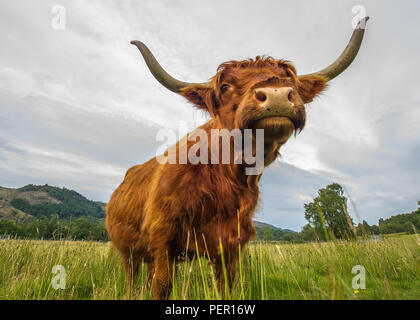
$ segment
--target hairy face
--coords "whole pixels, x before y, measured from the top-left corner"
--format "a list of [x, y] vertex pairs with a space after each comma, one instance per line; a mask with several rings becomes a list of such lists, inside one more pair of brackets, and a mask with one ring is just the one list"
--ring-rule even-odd
[[220, 66], [216, 75], [212, 78], [211, 85], [191, 85], [183, 89], [182, 94], [199, 108], [208, 111], [221, 128], [232, 129], [264, 129], [264, 136], [266, 141], [275, 141], [284, 144], [294, 131], [302, 130], [305, 124], [305, 104], [310, 102], [326, 87], [326, 80], [317, 76], [311, 76], [297, 77], [295, 68], [287, 61], [270, 58], [258, 58], [241, 61], [232, 61], [225, 63]]

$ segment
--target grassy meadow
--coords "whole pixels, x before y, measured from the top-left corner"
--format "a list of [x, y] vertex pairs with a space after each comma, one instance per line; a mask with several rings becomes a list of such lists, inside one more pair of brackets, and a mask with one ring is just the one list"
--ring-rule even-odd
[[[405, 235], [395, 237], [387, 237], [380, 241], [358, 241], [298, 244], [251, 243], [243, 253], [231, 297], [233, 299], [420, 299], [420, 235]], [[11, 240], [0, 240], [0, 299], [127, 299], [124, 271], [119, 258], [107, 243], [61, 241]], [[179, 264], [170, 299], [220, 299], [212, 266], [204, 259], [195, 259]], [[66, 288], [54, 290], [51, 284], [54, 275], [51, 269], [56, 265], [63, 265], [66, 270]], [[352, 273], [352, 268], [357, 265], [363, 266], [366, 271], [366, 289], [353, 290], [352, 279], [357, 275]], [[151, 289], [141, 286], [146, 274], [146, 267], [142, 265], [136, 299], [151, 299]]]

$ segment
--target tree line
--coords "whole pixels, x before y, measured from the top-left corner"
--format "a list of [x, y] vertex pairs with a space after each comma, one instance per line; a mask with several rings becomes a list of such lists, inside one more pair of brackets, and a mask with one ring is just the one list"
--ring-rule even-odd
[[[44, 203], [33, 205], [21, 198], [15, 198], [10, 202], [14, 207], [34, 216], [34, 219], [27, 221], [0, 220], [0, 237], [10, 237], [32, 239], [64, 239], [79, 240], [108, 241], [108, 236], [104, 224], [104, 210], [98, 203], [88, 200], [79, 194], [71, 190], [45, 186], [36, 186], [30, 185], [18, 190], [27, 191], [37, 191], [41, 189], [62, 202], [60, 203]], [[379, 219], [378, 225], [370, 225], [365, 221], [355, 225], [347, 210], [347, 199], [344, 195], [344, 191], [341, 185], [333, 183], [318, 191], [318, 196], [311, 202], [304, 204], [304, 210], [305, 218], [308, 222], [299, 233], [291, 233], [273, 229], [266, 226], [257, 229], [258, 239], [268, 241], [280, 241], [298, 243], [312, 241], [325, 241], [337, 239], [350, 240], [360, 238], [368, 238], [373, 235], [396, 233], [414, 233], [420, 229], [420, 208], [410, 213], [396, 215], [386, 219]]]
[[40, 218], [29, 220], [30, 221], [19, 222], [11, 220], [0, 220], [0, 237], [5, 238], [35, 239], [52, 240], [78, 240], [101, 241], [108, 241], [108, 237], [103, 220], [98, 220], [86, 218], [66, 219], [60, 219], [57, 214], [49, 217], [43, 216]]
[[289, 233], [285, 234], [280, 237], [276, 237], [267, 227], [262, 233], [262, 239], [267, 241], [274, 240], [289, 242], [327, 241], [337, 239], [349, 240], [360, 238], [369, 238], [374, 235], [397, 233], [406, 233], [410, 234], [415, 233], [420, 229], [420, 208], [410, 213], [396, 215], [386, 219], [379, 219], [378, 225], [369, 225], [365, 220], [356, 225], [348, 213], [347, 206], [347, 199], [344, 195], [344, 191], [341, 185], [333, 183], [318, 191], [318, 196], [311, 202], [304, 204], [305, 213], [305, 218], [308, 222], [299, 233]]

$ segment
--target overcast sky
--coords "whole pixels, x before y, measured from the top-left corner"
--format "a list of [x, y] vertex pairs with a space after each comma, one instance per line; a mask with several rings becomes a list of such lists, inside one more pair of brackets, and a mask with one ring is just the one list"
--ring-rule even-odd
[[[207, 120], [206, 115], [193, 109], [186, 101], [165, 89], [152, 77], [136, 48], [128, 43], [135, 39], [142, 40], [149, 46], [163, 66], [174, 76], [186, 81], [204, 81], [211, 77], [220, 63], [233, 59], [239, 60], [264, 54], [291, 60], [301, 74], [317, 71], [332, 62], [343, 50], [352, 32], [353, 5], [363, 5], [370, 17], [363, 45], [353, 65], [338, 78], [331, 82], [327, 91], [307, 108], [307, 125], [301, 134], [291, 139], [281, 151], [282, 158], [265, 170], [261, 184], [262, 198], [256, 218], [283, 228], [298, 230], [305, 224], [303, 204], [316, 196], [318, 189], [332, 182], [338, 182], [344, 186], [357, 208], [350, 206], [350, 212], [356, 223], [360, 220], [377, 223], [378, 218], [414, 210], [420, 197], [420, 122], [419, 57], [420, 3], [416, 1], [278, 1], [82, 1], [0, 0], [0, 186], [19, 187], [29, 183], [62, 186], [76, 190], [91, 199], [107, 201], [129, 167], [143, 162], [154, 156], [159, 143], [154, 137], [160, 128], [178, 128], [178, 121], [186, 121], [191, 129]], [[52, 8], [58, 4], [66, 9], [66, 29], [54, 29]]]

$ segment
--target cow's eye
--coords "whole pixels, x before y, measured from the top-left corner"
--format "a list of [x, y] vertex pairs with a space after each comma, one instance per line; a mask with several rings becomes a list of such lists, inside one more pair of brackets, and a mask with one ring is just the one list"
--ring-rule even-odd
[[226, 84], [225, 84], [221, 86], [220, 89], [221, 93], [223, 94], [227, 90], [229, 86]]

